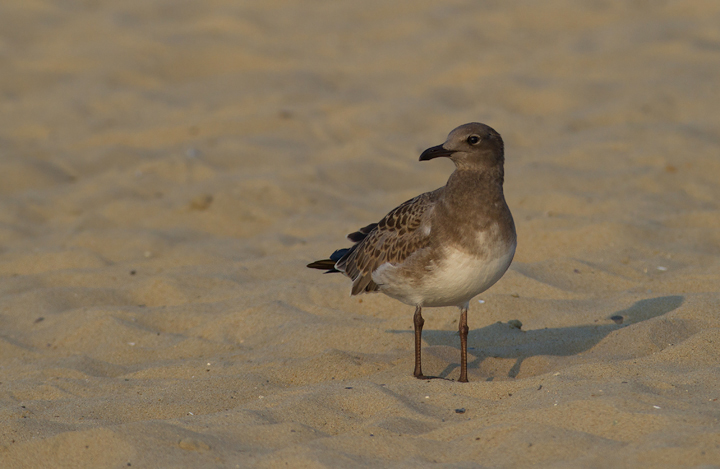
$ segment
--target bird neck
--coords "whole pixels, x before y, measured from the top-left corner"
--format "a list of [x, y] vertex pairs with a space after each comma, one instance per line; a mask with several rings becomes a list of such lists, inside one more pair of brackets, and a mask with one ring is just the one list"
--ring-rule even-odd
[[490, 168], [457, 169], [451, 175], [446, 186], [445, 200], [451, 205], [466, 207], [471, 207], [475, 205], [482, 206], [486, 210], [496, 204], [505, 205], [503, 190], [504, 174], [502, 165], [495, 165]]
[[450, 158], [456, 166], [457, 172], [465, 172], [469, 175], [472, 173], [481, 173], [480, 177], [486, 179], [490, 179], [498, 183], [502, 187], [504, 180], [504, 153], [495, 151], [486, 151], [479, 155], [474, 155], [470, 157], [466, 155], [456, 156], [451, 156]]
[[488, 248], [484, 244], [484, 238], [478, 237], [477, 233], [484, 232], [494, 232], [498, 240], [503, 240], [508, 246], [514, 242], [516, 236], [512, 216], [504, 198], [503, 189], [502, 167], [497, 171], [483, 171], [458, 169], [450, 176], [441, 202], [442, 208], [435, 213], [437, 222], [443, 232], [459, 246], [463, 246], [470, 253], [478, 253]]

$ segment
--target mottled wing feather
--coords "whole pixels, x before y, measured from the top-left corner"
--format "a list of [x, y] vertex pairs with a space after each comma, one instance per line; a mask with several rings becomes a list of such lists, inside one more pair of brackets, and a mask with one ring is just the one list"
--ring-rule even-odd
[[429, 231], [420, 229], [428, 214], [444, 188], [440, 188], [435, 191], [422, 194], [400, 205], [385, 216], [379, 223], [370, 225], [348, 236], [351, 240], [359, 239], [357, 243], [338, 261], [335, 268], [343, 272], [353, 280], [352, 296], [363, 292], [377, 291], [378, 287], [372, 279], [372, 274], [378, 267], [387, 262], [394, 264], [400, 264], [412, 254], [425, 247], [429, 244]]

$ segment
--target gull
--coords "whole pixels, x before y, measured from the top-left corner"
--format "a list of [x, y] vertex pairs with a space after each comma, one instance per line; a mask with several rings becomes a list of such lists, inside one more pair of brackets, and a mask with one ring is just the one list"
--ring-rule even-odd
[[371, 223], [346, 237], [355, 244], [348, 248], [336, 250], [329, 258], [310, 263], [307, 267], [342, 273], [352, 280], [351, 295], [374, 292], [380, 292], [415, 308], [414, 320], [415, 342], [415, 377], [424, 378], [421, 365], [422, 330], [424, 323], [422, 307], [457, 306], [460, 310], [459, 331], [461, 347], [460, 382], [467, 382], [467, 314], [470, 300], [495, 284], [510, 266], [516, 249], [516, 233], [513, 219], [504, 197], [504, 143], [499, 133], [483, 123], [468, 123], [452, 130], [443, 144], [429, 148], [420, 155], [420, 162], [442, 157], [450, 158], [456, 168], [444, 187], [417, 196], [396, 207], [377, 223]]

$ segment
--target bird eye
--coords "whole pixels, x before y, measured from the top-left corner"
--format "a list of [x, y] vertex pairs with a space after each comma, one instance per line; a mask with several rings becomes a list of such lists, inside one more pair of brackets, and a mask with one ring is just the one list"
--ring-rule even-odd
[[477, 144], [480, 140], [479, 136], [473, 135], [467, 138], [467, 142], [472, 145], [473, 145]]

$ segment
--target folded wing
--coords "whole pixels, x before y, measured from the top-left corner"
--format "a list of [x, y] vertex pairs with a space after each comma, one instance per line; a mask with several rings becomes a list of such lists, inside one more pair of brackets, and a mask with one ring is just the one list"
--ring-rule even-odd
[[385, 216], [379, 223], [368, 225], [347, 237], [357, 243], [347, 250], [333, 267], [339, 271], [343, 272], [353, 280], [352, 295], [375, 291], [379, 288], [372, 278], [372, 273], [384, 263], [401, 264], [414, 253], [428, 246], [430, 238], [429, 218], [435, 203], [445, 188], [441, 188], [431, 192], [422, 194], [400, 205]]

